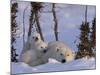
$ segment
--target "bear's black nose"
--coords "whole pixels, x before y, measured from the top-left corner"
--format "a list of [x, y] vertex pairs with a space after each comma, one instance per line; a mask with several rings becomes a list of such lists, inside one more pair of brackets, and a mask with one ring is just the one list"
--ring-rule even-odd
[[63, 58], [62, 63], [65, 63], [67, 61], [64, 59]]
[[46, 53], [47, 52], [46, 48], [44, 51], [43, 49], [43, 53]]
[[35, 41], [38, 41], [38, 37], [37, 38], [36, 36]]

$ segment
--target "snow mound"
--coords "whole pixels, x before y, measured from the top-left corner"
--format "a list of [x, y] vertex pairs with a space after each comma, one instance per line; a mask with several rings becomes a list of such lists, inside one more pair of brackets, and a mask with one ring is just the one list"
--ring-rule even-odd
[[54, 63], [52, 64], [56, 63], [60, 63], [60, 62], [54, 59], [50, 58], [49, 57], [48, 63]]
[[96, 67], [95, 62], [95, 58], [92, 58], [88, 59], [84, 58], [82, 59], [74, 60], [74, 61], [67, 63], [65, 63], [63, 64], [53, 59], [49, 59], [49, 62], [45, 64], [33, 67], [31, 67], [24, 63], [18, 62], [20, 63], [12, 63], [11, 68], [11, 73], [14, 74], [25, 73], [29, 73], [44, 72], [48, 72], [61, 71], [65, 71], [78, 70], [93, 69], [95, 69], [95, 65]]

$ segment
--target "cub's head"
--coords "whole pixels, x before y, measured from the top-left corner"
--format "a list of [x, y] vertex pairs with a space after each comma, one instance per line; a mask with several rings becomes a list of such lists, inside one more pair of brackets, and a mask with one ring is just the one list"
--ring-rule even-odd
[[37, 50], [38, 51], [39, 51], [44, 54], [47, 52], [47, 47], [48, 47], [46, 43], [41, 41], [36, 48]]
[[29, 42], [40, 42], [41, 40], [40, 34], [38, 33], [32, 33], [30, 37], [29, 38]]

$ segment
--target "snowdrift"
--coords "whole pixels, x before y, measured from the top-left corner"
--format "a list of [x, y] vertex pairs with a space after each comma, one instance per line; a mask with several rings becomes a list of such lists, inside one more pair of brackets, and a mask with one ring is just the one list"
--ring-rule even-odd
[[49, 59], [49, 62], [45, 64], [33, 67], [31, 67], [24, 63], [19, 62], [17, 63], [12, 63], [11, 66], [11, 72], [12, 74], [27, 73], [34, 73], [43, 72], [47, 72], [62, 71], [68, 71], [79, 70], [83, 70], [87, 69], [85, 70], [95, 69], [96, 64], [95, 66], [96, 63], [95, 62], [95, 58], [92, 58], [88, 59], [84, 58], [82, 59], [74, 60], [74, 61], [67, 63], [63, 63], [65, 64], [60, 63], [57, 61], [53, 59]]

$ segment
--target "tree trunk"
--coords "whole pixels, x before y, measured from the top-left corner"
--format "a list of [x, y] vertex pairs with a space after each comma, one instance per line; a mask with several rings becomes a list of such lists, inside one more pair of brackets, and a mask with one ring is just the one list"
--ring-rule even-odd
[[32, 24], [29, 25], [28, 37], [32, 34], [31, 33]]
[[17, 56], [19, 55], [16, 53], [16, 47], [15, 49], [14, 45], [16, 41], [16, 34], [15, 36], [17, 29], [16, 29], [18, 26], [16, 20], [17, 15], [16, 15], [18, 11], [18, 3], [13, 3], [11, 7], [11, 62], [18, 62]]
[[86, 4], [85, 15], [85, 25], [87, 22], [87, 6]]
[[40, 25], [38, 14], [38, 11], [37, 11], [33, 14], [35, 15], [35, 19], [38, 30], [38, 31], [40, 34], [42, 40], [44, 41], [43, 35], [42, 32]]
[[31, 34], [31, 30], [33, 23], [32, 24], [33, 18], [34, 12], [33, 14], [33, 9], [31, 7], [31, 13], [29, 21], [30, 24], [29, 25], [28, 36], [28, 38]]
[[52, 5], [52, 9], [54, 21], [55, 22], [54, 27], [54, 32], [56, 41], [58, 41], [58, 25], [56, 15], [55, 8], [55, 4], [53, 3]]
[[26, 9], [27, 11], [28, 6], [24, 9], [23, 14], [23, 48], [25, 45], [25, 20], [24, 22], [25, 14]]

